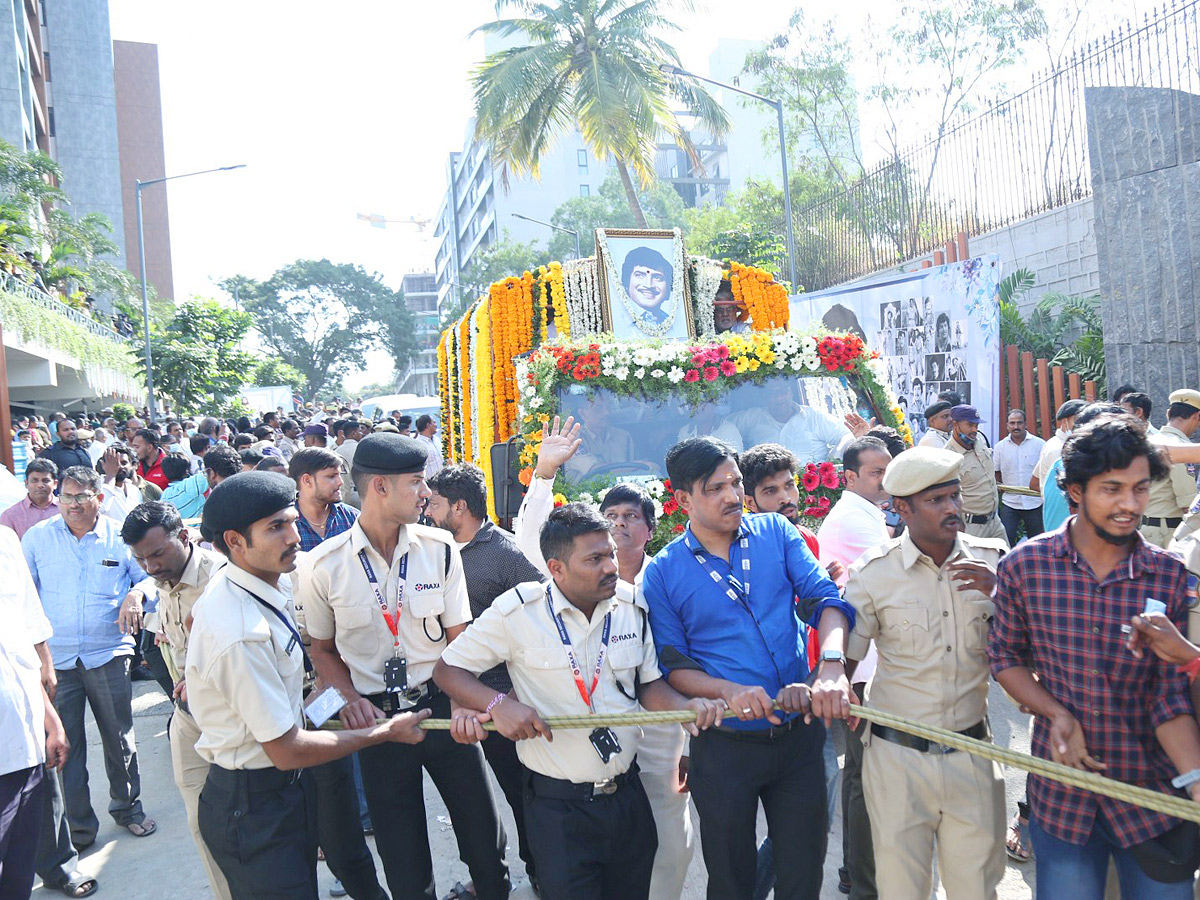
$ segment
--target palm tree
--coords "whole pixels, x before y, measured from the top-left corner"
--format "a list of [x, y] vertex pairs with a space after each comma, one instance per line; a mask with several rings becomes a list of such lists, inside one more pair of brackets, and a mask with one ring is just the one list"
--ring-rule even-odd
[[630, 173], [631, 169], [645, 185], [652, 181], [659, 133], [666, 133], [699, 164], [699, 156], [676, 110], [681, 107], [716, 137], [729, 129], [727, 113], [706, 90], [660, 70], [661, 64], [681, 65], [675, 49], [654, 34], [680, 30], [678, 25], [660, 11], [661, 0], [561, 0], [557, 5], [533, 0], [497, 0], [497, 13], [514, 6], [521, 16], [483, 24], [476, 31], [503, 36], [523, 35], [528, 42], [490, 55], [473, 73], [477, 121], [476, 139], [490, 142], [492, 155], [506, 185], [509, 173], [538, 175], [541, 157], [560, 134], [577, 127], [597, 159], [613, 157], [636, 221], [647, 227]]

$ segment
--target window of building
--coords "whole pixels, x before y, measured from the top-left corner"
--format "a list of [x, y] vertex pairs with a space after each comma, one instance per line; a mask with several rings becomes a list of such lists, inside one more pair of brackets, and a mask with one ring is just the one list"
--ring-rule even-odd
[[588, 174], [588, 154], [586, 149], [577, 149], [577, 160], [578, 174], [584, 175]]
[[587, 184], [581, 184], [579, 187], [579, 196], [585, 198], [590, 196], [590, 186]]
[[56, 137], [55, 116], [55, 112], [54, 107], [48, 107], [47, 112], [48, 117], [49, 137]]

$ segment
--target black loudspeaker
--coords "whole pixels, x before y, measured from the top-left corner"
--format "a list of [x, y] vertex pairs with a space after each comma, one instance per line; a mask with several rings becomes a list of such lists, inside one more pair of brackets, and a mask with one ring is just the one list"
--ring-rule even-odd
[[522, 502], [525, 490], [519, 479], [519, 438], [515, 436], [506, 442], [493, 444], [490, 449], [492, 474], [492, 483], [489, 487], [497, 515], [503, 525], [508, 526], [515, 517]]

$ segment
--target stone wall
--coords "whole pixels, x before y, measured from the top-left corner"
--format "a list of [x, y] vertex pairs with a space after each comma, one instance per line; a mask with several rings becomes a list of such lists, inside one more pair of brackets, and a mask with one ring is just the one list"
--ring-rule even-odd
[[1200, 343], [1197, 322], [1200, 312], [1200, 283], [1196, 271], [1200, 246], [1200, 96], [1167, 89], [1108, 87], [1087, 89], [1085, 98], [1095, 212], [1095, 229], [1109, 385], [1115, 386], [1127, 381], [1146, 389], [1154, 403], [1156, 420], [1165, 412], [1168, 392], [1179, 387], [1200, 387]]

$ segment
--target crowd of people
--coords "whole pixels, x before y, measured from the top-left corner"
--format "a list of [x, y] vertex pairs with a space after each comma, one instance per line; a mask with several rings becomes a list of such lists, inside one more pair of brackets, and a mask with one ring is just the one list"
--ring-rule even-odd
[[[142, 840], [158, 830], [142, 799], [130, 682], [153, 678], [174, 704], [168, 733], [174, 777], [211, 890], [218, 899], [316, 898], [319, 856], [338, 880], [334, 892], [356, 898], [507, 898], [512, 887], [501, 803], [511, 808], [524, 875], [542, 898], [679, 899], [696, 850], [695, 813], [710, 898], [819, 898], [830, 828], [840, 803], [844, 823], [838, 888], [855, 899], [926, 900], [937, 872], [949, 900], [993, 899], [1007, 863], [1036, 859], [1039, 897], [1191, 898], [1200, 849], [1196, 826], [1041, 776], [1028, 777], [1027, 800], [1008, 818], [1002, 773], [995, 763], [850, 714], [853, 703], [989, 741], [988, 685], [992, 678], [1033, 718], [1033, 754], [1133, 784], [1200, 799], [1200, 734], [1191, 687], [1200, 668], [1200, 633], [1188, 627], [1200, 566], [1200, 512], [1196, 476], [1200, 391], [1177, 390], [1158, 429], [1148, 396], [1127, 386], [1106, 403], [1066, 402], [1048, 441], [1031, 434], [1022, 410], [1007, 413], [1005, 438], [989, 446], [978, 409], [949, 395], [924, 410], [930, 431], [912, 449], [891, 429], [860, 420], [838, 448], [846, 487], [815, 533], [802, 525], [797, 480], [803, 461], [778, 442], [736, 447], [708, 433], [681, 435], [662, 462], [688, 527], [653, 557], [646, 552], [662, 509], [638, 480], [617, 481], [590, 504], [555, 505], [555, 482], [599, 437], [572, 420], [546, 422], [531, 483], [510, 532], [487, 517], [489, 484], [476, 466], [444, 463], [436, 419], [393, 414], [375, 423], [349, 408], [245, 419], [17, 418], [13, 438], [28, 445], [23, 498], [0, 515], [0, 548], [9, 570], [0, 603], [0, 897], [28, 897], [36, 872], [47, 889], [82, 898], [100, 886], [77, 863], [101, 827], [89, 790], [85, 703], [99, 731], [112, 820]], [[437, 891], [423, 788], [426, 773], [446, 804], [466, 876], [445, 894]], [[562, 717], [595, 718], [590, 728], [557, 727]], [[448, 730], [422, 730], [427, 717], [450, 721]], [[755, 840], [760, 805], [768, 839]]]

